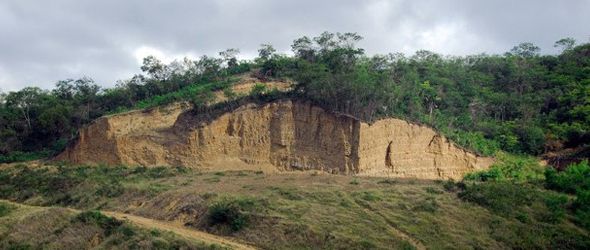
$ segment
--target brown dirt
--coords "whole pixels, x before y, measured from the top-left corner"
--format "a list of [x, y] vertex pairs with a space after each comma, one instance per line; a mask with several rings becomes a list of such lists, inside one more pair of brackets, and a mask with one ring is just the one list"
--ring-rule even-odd
[[200, 241], [211, 244], [212, 243], [233, 249], [257, 249], [254, 247], [240, 243], [234, 240], [192, 229], [189, 229], [180, 224], [155, 220], [133, 215], [109, 211], [101, 211], [106, 215], [113, 217], [120, 220], [131, 222], [131, 223], [144, 228], [154, 228], [159, 230], [172, 232], [180, 236]]
[[[99, 211], [108, 216], [113, 217], [119, 220], [126, 221], [142, 228], [149, 229], [154, 229], [171, 232], [185, 238], [209, 244], [216, 244], [233, 249], [256, 249], [256, 248], [236, 241], [236, 240], [211, 234], [193, 229], [186, 228], [182, 224], [178, 223], [155, 220], [134, 215], [111, 211]], [[79, 213], [82, 211], [71, 208], [64, 208], [61, 210], [57, 211], [57, 208], [49, 207], [40, 207], [21, 204], [6, 200], [0, 199], [2, 202], [11, 204], [18, 207], [37, 210], [45, 208], [56, 209], [56, 211], [50, 213], [50, 218], [45, 217], [41, 220], [46, 224], [48, 224], [47, 220], [54, 220], [54, 224], [59, 222], [59, 220], [64, 220], [63, 211], [69, 211], [75, 213]], [[44, 224], [39, 223], [42, 227]], [[47, 233], [51, 233], [49, 230]]]
[[[490, 158], [480, 157], [456, 146], [430, 128], [397, 119], [386, 119], [368, 124], [347, 116], [337, 115], [305, 102], [281, 100], [261, 105], [247, 104], [232, 111], [216, 115], [212, 118], [211, 114], [196, 115], [192, 113], [188, 104], [182, 103], [149, 110], [132, 112], [100, 118], [81, 130], [78, 141], [55, 159], [88, 164], [118, 164], [152, 166], [184, 166], [208, 170], [263, 170], [267, 172], [303, 170], [317, 170], [339, 174], [372, 176], [409, 177], [428, 179], [461, 178], [465, 173], [486, 168], [494, 161]], [[246, 82], [236, 86], [237, 92], [241, 93], [254, 86], [254, 82]], [[275, 85], [287, 88], [285, 83]]]

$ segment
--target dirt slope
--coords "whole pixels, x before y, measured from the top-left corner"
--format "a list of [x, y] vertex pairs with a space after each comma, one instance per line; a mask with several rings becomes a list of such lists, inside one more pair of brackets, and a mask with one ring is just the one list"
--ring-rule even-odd
[[142, 217], [133, 215], [116, 212], [106, 211], [101, 211], [106, 215], [113, 217], [120, 220], [128, 221], [138, 226], [149, 229], [153, 228], [164, 231], [169, 231], [181, 236], [191, 239], [202, 241], [211, 244], [216, 244], [234, 249], [256, 249], [256, 248], [237, 242], [233, 240], [193, 229], [189, 229], [181, 225], [174, 224], [169, 222], [160, 221]]
[[[55, 159], [79, 163], [93, 164], [161, 166], [184, 166], [210, 170], [259, 170], [272, 171], [319, 170], [331, 173], [376, 176], [411, 177], [431, 179], [460, 178], [467, 172], [485, 168], [492, 164], [492, 159], [479, 157], [456, 146], [430, 128], [395, 119], [384, 119], [370, 125], [350, 117], [331, 113], [305, 102], [281, 100], [261, 105], [248, 103], [229, 112], [219, 112], [215, 114], [195, 114], [185, 102], [153, 109], [136, 111], [100, 118], [81, 130], [77, 141]], [[236, 92], [241, 93], [255, 84], [247, 82], [234, 87]], [[278, 84], [281, 89], [289, 88], [284, 84]]]

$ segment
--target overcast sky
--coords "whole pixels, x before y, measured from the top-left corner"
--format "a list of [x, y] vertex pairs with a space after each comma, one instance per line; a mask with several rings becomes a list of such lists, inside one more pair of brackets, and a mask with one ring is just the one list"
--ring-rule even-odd
[[288, 52], [293, 40], [304, 35], [315, 36], [323, 31], [340, 32], [357, 32], [365, 38], [360, 45], [370, 54], [396, 52], [412, 54], [419, 49], [427, 49], [444, 54], [461, 55], [483, 53], [503, 53], [521, 42], [532, 42], [541, 47], [543, 53], [556, 53], [552, 43], [561, 38], [572, 37], [581, 42], [588, 42], [590, 35], [590, 0], [443, 0], [334, 0], [330, 1], [312, 0], [233, 0], [202, 1], [116, 0], [0, 0], [0, 90], [6, 91], [17, 90], [26, 86], [52, 88], [56, 80], [88, 76], [104, 87], [113, 86], [118, 79], [126, 79], [139, 72], [141, 58], [151, 54], [166, 61], [187, 56], [215, 55], [226, 48], [240, 48], [242, 58], [252, 58], [261, 43], [272, 43], [280, 52]]

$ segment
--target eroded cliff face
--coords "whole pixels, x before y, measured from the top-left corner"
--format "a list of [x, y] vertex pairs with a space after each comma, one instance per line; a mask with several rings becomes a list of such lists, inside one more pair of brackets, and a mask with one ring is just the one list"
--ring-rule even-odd
[[351, 117], [336, 115], [307, 103], [288, 100], [283, 100], [262, 105], [247, 104], [232, 111], [211, 116], [194, 113], [187, 104], [179, 104], [146, 111], [136, 111], [114, 116], [103, 117], [81, 130], [79, 140], [56, 158], [72, 162], [95, 164], [102, 163], [153, 166], [184, 166], [210, 170], [236, 170], [241, 169], [273, 171], [308, 170], [320, 170], [332, 173], [380, 176], [412, 177], [433, 179], [448, 178], [459, 178], [467, 172], [485, 168], [492, 164], [490, 159], [482, 158], [457, 147], [431, 129], [396, 119], [385, 119], [372, 124], [363, 123]]

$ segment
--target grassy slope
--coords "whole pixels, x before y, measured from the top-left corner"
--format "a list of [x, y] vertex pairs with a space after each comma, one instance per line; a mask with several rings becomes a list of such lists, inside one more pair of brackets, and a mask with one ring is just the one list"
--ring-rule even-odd
[[135, 249], [139, 248], [166, 249], [220, 249], [221, 247], [178, 237], [172, 233], [160, 231], [154, 229], [148, 230], [136, 227], [124, 222], [105, 216], [98, 212], [80, 212], [65, 208], [55, 207], [39, 207], [22, 205], [0, 201], [0, 229], [0, 249], [84, 249], [88, 248], [101, 249]]
[[[262, 248], [355, 248], [408, 249], [424, 246], [431, 248], [581, 248], [590, 246], [588, 232], [570, 222], [568, 213], [553, 220], [553, 210], [546, 204], [546, 198], [557, 194], [530, 184], [501, 185], [504, 189], [491, 185], [459, 185], [442, 182], [337, 176], [308, 173], [269, 175], [253, 172], [233, 172], [203, 173], [181, 168], [131, 168], [45, 167], [32, 169], [19, 166], [0, 170], [0, 195], [4, 198], [31, 204], [71, 206], [76, 208], [113, 210], [161, 220], [179, 221], [189, 226], [216, 234], [232, 236]], [[557, 212], [564, 210], [566, 204], [561, 204]], [[212, 213], [219, 215], [213, 221]]]

